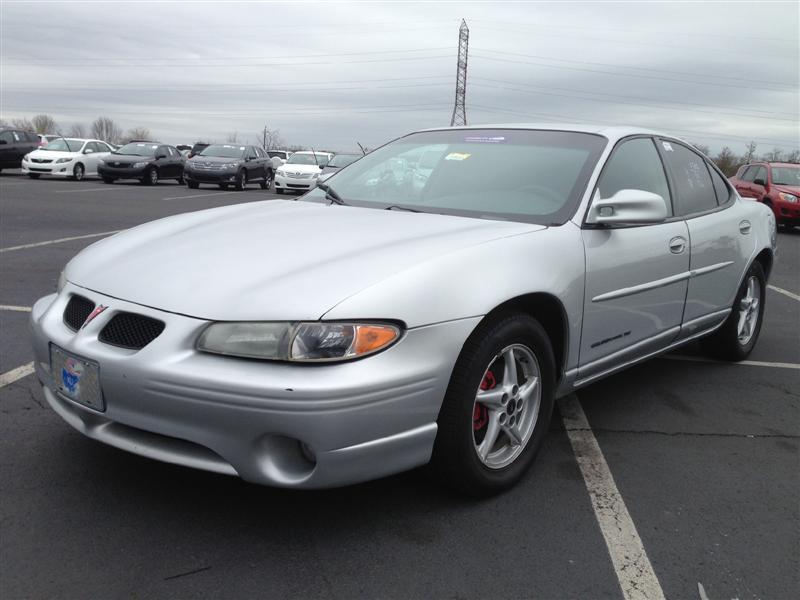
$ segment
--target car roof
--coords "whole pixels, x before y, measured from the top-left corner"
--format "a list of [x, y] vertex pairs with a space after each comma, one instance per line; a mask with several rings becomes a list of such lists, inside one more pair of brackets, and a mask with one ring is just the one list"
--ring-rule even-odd
[[644, 128], [628, 126], [618, 126], [563, 123], [491, 123], [485, 124], [456, 127], [446, 127], [426, 129], [420, 131], [467, 130], [502, 129], [564, 131], [600, 135], [614, 142], [622, 138], [634, 135], [654, 135], [666, 137], [683, 141], [679, 137], [660, 131]]

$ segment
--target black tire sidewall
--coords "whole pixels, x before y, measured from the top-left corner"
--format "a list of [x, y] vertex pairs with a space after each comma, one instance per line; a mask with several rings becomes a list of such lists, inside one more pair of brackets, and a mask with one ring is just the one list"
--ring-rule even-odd
[[[73, 176], [76, 181], [81, 181], [83, 178], [85, 174], [85, 169], [81, 163], [77, 163], [73, 169]], [[80, 172], [80, 176], [78, 176], [79, 171]]]
[[[454, 368], [439, 418], [439, 431], [434, 447], [434, 467], [455, 487], [467, 493], [480, 496], [499, 492], [511, 486], [522, 477], [534, 461], [549, 427], [554, 403], [555, 381], [555, 363], [552, 346], [542, 326], [530, 316], [520, 313], [506, 313], [480, 325], [467, 341]], [[515, 343], [525, 345], [534, 353], [540, 370], [541, 400], [536, 424], [525, 449], [511, 464], [501, 469], [490, 469], [481, 462], [475, 450], [472, 423], [474, 400], [484, 372], [493, 358], [506, 347]]]

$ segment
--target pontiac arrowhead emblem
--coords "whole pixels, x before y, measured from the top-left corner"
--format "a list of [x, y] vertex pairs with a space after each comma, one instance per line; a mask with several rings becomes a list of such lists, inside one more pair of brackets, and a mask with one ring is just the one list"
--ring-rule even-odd
[[89, 323], [108, 308], [107, 306], [100, 304], [102, 305], [97, 305], [94, 309], [88, 316], [81, 327], [81, 329], [85, 328]]

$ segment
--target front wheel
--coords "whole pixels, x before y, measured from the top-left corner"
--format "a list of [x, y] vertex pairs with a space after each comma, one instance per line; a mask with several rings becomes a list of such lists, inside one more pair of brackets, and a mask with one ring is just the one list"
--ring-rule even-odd
[[158, 172], [156, 168], [150, 167], [145, 174], [145, 175], [141, 181], [142, 184], [147, 185], [157, 185], [159, 178]]
[[277, 194], [282, 195], [284, 194], [284, 190], [281, 188], [276, 188], [275, 190]]
[[85, 173], [85, 167], [79, 163], [74, 166], [73, 172], [73, 179], [77, 181], [83, 180]]
[[718, 330], [702, 341], [703, 346], [707, 353], [716, 358], [732, 361], [740, 361], [746, 359], [755, 346], [761, 329], [765, 304], [766, 279], [762, 265], [756, 261], [752, 265], [746, 274], [734, 301], [731, 313], [723, 324]]
[[555, 361], [552, 346], [546, 333], [538, 321], [526, 314], [513, 312], [484, 320], [466, 342], [454, 368], [438, 419], [438, 431], [431, 464], [439, 479], [460, 491], [475, 496], [486, 496], [508, 489], [521, 478], [533, 462], [548, 429], [554, 403]]
[[28, 173], [28, 176], [32, 179], [38, 179], [40, 176], [40, 174], [38, 173]]
[[273, 175], [272, 171], [267, 171], [264, 181], [261, 182], [261, 189], [268, 190], [272, 187]]
[[103, 177], [102, 179], [104, 183], [108, 184], [112, 184], [114, 183], [114, 179], [109, 177]]
[[193, 189], [198, 189], [200, 184], [196, 181], [191, 180], [187, 180], [187, 184], [188, 188]]
[[177, 181], [180, 185], [184, 185], [185, 184], [185, 180], [182, 174], [181, 176], [176, 179]]
[[236, 191], [245, 191], [247, 184], [247, 171], [241, 170], [237, 175], [234, 186]]

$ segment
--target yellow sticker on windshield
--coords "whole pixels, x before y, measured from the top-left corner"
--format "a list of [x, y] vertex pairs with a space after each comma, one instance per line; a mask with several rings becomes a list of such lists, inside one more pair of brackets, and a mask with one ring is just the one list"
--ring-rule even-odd
[[472, 155], [469, 153], [451, 153], [445, 156], [445, 160], [454, 160], [461, 161], [465, 160]]

